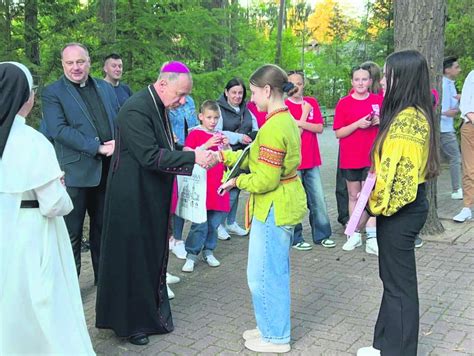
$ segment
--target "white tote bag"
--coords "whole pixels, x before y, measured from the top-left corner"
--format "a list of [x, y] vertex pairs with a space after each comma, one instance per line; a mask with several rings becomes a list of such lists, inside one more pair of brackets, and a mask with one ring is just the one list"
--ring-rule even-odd
[[183, 176], [179, 175], [177, 176], [178, 196], [178, 201], [175, 214], [186, 220], [188, 220], [194, 223], [202, 223], [207, 221], [206, 197], [207, 183], [207, 171], [199, 165], [195, 164], [193, 170], [192, 176]]

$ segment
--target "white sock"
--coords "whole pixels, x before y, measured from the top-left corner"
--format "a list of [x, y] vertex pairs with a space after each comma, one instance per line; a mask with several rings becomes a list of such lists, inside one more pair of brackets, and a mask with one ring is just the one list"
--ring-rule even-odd
[[462, 212], [466, 213], [468, 215], [472, 215], [471, 210], [469, 207], [464, 207], [462, 210]]
[[371, 238], [375, 238], [377, 234], [376, 233], [376, 227], [366, 227], [366, 234], [368, 239]]

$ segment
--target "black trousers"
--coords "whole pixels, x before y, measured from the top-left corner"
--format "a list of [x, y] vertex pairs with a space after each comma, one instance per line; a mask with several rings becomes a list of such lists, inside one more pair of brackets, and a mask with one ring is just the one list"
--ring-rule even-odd
[[337, 220], [340, 224], [344, 225], [348, 222], [349, 218], [348, 202], [349, 202], [347, 187], [346, 181], [342, 174], [341, 170], [339, 167], [339, 153], [338, 155], [336, 181], [336, 190], [335, 190], [337, 206], [338, 216]]
[[380, 350], [382, 356], [416, 356], [417, 352], [419, 325], [419, 303], [418, 298], [414, 240], [426, 221], [428, 209], [428, 203], [426, 197], [424, 183], [418, 186], [417, 197], [415, 201], [405, 206], [392, 216], [377, 216], [377, 239], [379, 250], [379, 269], [380, 277], [383, 283], [383, 295], [378, 317], [375, 327], [373, 347]]
[[94, 283], [97, 284], [98, 275], [100, 252], [100, 244], [103, 222], [105, 196], [107, 177], [110, 162], [110, 158], [104, 158], [102, 164], [102, 173], [99, 185], [95, 187], [67, 187], [67, 191], [71, 198], [74, 208], [65, 218], [65, 222], [68, 230], [76, 265], [78, 275], [80, 274], [81, 264], [81, 244], [85, 214], [87, 212], [90, 219], [89, 234], [89, 239], [92, 262], [94, 274]]

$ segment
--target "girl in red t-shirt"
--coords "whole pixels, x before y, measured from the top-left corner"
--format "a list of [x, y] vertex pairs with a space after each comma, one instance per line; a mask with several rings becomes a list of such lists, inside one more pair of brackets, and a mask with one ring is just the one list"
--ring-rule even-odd
[[[310, 217], [311, 233], [313, 242], [328, 248], [335, 247], [336, 243], [331, 239], [332, 232], [327, 210], [319, 169], [321, 162], [318, 140], [317, 135], [323, 131], [323, 120], [317, 100], [314, 98], [304, 96], [304, 76], [303, 72], [297, 71], [288, 72], [288, 81], [294, 84], [299, 89], [285, 101], [285, 104], [296, 121], [301, 133], [301, 163], [298, 169], [298, 173], [302, 181], [307, 196], [308, 208], [310, 212]], [[309, 243], [305, 242], [302, 233], [302, 225], [298, 224], [295, 228], [293, 243], [293, 248], [300, 250], [310, 250], [312, 247]]]
[[[349, 200], [349, 214], [351, 215], [371, 165], [370, 152], [378, 130], [380, 108], [383, 100], [381, 96], [370, 93], [369, 88], [372, 84], [369, 69], [359, 66], [352, 69], [352, 84], [353, 90], [352, 94], [340, 99], [336, 107], [333, 127], [340, 144], [339, 166], [347, 184]], [[366, 245], [366, 252], [378, 255], [378, 249], [376, 239], [375, 219], [371, 218], [366, 225], [367, 240]], [[349, 251], [362, 245], [361, 232], [354, 232], [343, 246], [344, 250]]]
[[[221, 183], [225, 167], [220, 163], [207, 171], [207, 192], [206, 196], [207, 218], [206, 222], [200, 224], [192, 223], [185, 245], [187, 254], [186, 261], [182, 269], [183, 272], [193, 272], [195, 263], [197, 262], [199, 253], [202, 251], [203, 259], [212, 267], [218, 267], [221, 263], [213, 256], [213, 251], [217, 244], [217, 228], [222, 220], [225, 212], [230, 210], [229, 192], [219, 196], [217, 190]], [[190, 132], [185, 141], [185, 147], [197, 150], [209, 150], [218, 151], [226, 148], [230, 148], [228, 140], [222, 133], [215, 130], [217, 124], [220, 116], [220, 112], [218, 104], [214, 101], [206, 101], [202, 104], [199, 116], [201, 124]]]

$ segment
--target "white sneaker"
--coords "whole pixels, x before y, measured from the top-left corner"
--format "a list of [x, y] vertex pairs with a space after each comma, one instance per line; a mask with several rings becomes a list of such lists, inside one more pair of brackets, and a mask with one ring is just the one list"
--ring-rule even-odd
[[175, 296], [174, 292], [170, 289], [168, 285], [167, 284], [168, 299], [170, 300], [175, 298]]
[[220, 262], [211, 254], [212, 255], [203, 256], [204, 261], [211, 267], [216, 267], [220, 266]]
[[455, 192], [454, 191], [451, 195], [451, 199], [456, 200], [462, 200], [463, 198], [463, 192], [461, 188], [459, 189]]
[[247, 341], [247, 340], [259, 338], [261, 337], [261, 335], [260, 331], [256, 328], [254, 329], [244, 331], [243, 336], [242, 334], [243, 339]]
[[169, 250], [171, 250], [174, 245], [176, 240], [172, 234], [169, 238]]
[[464, 207], [461, 211], [460, 213], [453, 217], [453, 220], [457, 222], [461, 222], [461, 223], [466, 221], [472, 219], [472, 216], [471, 209], [467, 207]]
[[185, 249], [185, 245], [184, 241], [180, 240], [177, 240], [173, 238], [173, 244], [170, 239], [170, 249], [173, 254], [179, 259], [186, 259], [187, 253]]
[[226, 229], [228, 233], [233, 234], [240, 236], [244, 236], [248, 234], [247, 230], [244, 229], [237, 224], [237, 222], [234, 222], [234, 223], [230, 225], [226, 225], [225, 229]]
[[221, 225], [219, 225], [217, 229], [218, 239], [223, 240], [229, 240], [231, 237], [224, 227]]
[[293, 248], [300, 251], [308, 251], [312, 249], [313, 247], [308, 243], [304, 241], [302, 241], [292, 246], [292, 248]]
[[365, 347], [358, 349], [357, 354], [357, 356], [379, 356], [381, 355], [380, 350], [375, 349], [375, 348], [371, 346], [369, 347]]
[[180, 278], [171, 274], [167, 272], [166, 275], [166, 283], [169, 284], [174, 284], [180, 282]]
[[186, 261], [182, 268], [182, 271], [185, 272], [192, 272], [194, 271], [194, 267], [195, 263], [194, 260], [188, 259], [186, 259]]
[[355, 249], [356, 247], [360, 247], [362, 245], [361, 234], [358, 232], [354, 232], [348, 239], [344, 245], [343, 245], [342, 249], [346, 251], [351, 251]]
[[285, 353], [291, 350], [290, 344], [276, 344], [264, 341], [260, 338], [248, 339], [250, 340], [245, 341], [245, 347], [250, 350], [255, 352], [266, 353]]
[[378, 256], [378, 246], [376, 237], [371, 237], [373, 238], [368, 238], [366, 241], [366, 252], [370, 254], [373, 254]]

